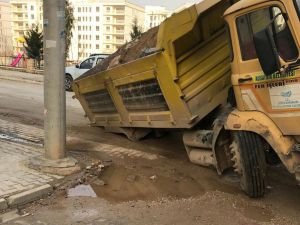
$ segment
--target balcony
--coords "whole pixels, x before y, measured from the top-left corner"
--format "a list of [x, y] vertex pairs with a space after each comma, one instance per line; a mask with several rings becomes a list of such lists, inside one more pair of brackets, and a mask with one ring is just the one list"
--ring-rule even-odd
[[14, 30], [19, 31], [24, 31], [29, 29], [25, 27], [27, 26], [14, 26]]
[[124, 39], [116, 39], [115, 43], [118, 44], [124, 44], [125, 43]]
[[27, 9], [16, 7], [14, 7], [12, 11], [14, 12], [12, 13], [27, 13]]
[[117, 25], [124, 25], [125, 24], [125, 20], [123, 19], [121, 20], [108, 20], [104, 21], [104, 24]]
[[14, 16], [13, 19], [13, 21], [20, 21], [21, 22], [29, 20], [28, 19], [28, 17], [26, 16]]
[[125, 22], [125, 20], [115, 20], [115, 24], [122, 24], [122, 26]]
[[111, 11], [106, 11], [105, 10], [104, 15], [114, 15], [112, 16], [117, 15], [115, 16], [120, 15], [125, 15], [125, 10], [109, 10]]

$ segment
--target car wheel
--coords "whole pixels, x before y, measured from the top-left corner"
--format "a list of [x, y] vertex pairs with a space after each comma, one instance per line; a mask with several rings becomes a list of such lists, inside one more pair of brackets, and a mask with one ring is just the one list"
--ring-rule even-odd
[[72, 91], [72, 87], [73, 79], [69, 74], [66, 74], [65, 79], [65, 90], [68, 91]]

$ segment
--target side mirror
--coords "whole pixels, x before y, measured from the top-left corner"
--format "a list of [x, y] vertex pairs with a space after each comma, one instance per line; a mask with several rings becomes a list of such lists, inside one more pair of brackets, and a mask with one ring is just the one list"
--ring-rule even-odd
[[256, 50], [257, 55], [263, 71], [266, 75], [270, 75], [276, 72], [280, 71], [281, 67], [278, 53], [276, 47], [274, 39], [268, 27], [265, 29], [255, 34], [254, 35], [254, 42]]
[[74, 67], [79, 68], [80, 68], [80, 66], [78, 64]]

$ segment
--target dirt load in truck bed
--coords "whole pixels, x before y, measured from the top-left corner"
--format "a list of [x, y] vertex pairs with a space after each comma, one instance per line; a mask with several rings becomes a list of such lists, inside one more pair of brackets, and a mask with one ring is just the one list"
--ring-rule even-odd
[[102, 61], [97, 65], [93, 68], [78, 78], [79, 79], [86, 77], [91, 76], [111, 68], [118, 66], [118, 65], [127, 63], [143, 57], [151, 52], [151, 48], [152, 50], [156, 47], [157, 39], [157, 35], [159, 28], [160, 27], [154, 27], [141, 35], [140, 37], [132, 41], [127, 43], [122, 46], [114, 53]]

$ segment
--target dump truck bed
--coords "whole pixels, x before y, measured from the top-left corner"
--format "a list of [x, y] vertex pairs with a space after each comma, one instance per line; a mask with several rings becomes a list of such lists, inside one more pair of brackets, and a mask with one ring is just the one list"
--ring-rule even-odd
[[101, 72], [82, 77], [74, 81], [73, 89], [93, 126], [112, 127], [170, 128], [190, 128], [194, 126], [202, 119], [219, 106], [226, 103], [229, 88], [231, 87], [230, 48], [222, 15], [227, 8], [231, 5], [229, 0], [206, 0], [170, 17], [160, 25], [157, 36], [157, 41], [155, 53]]

